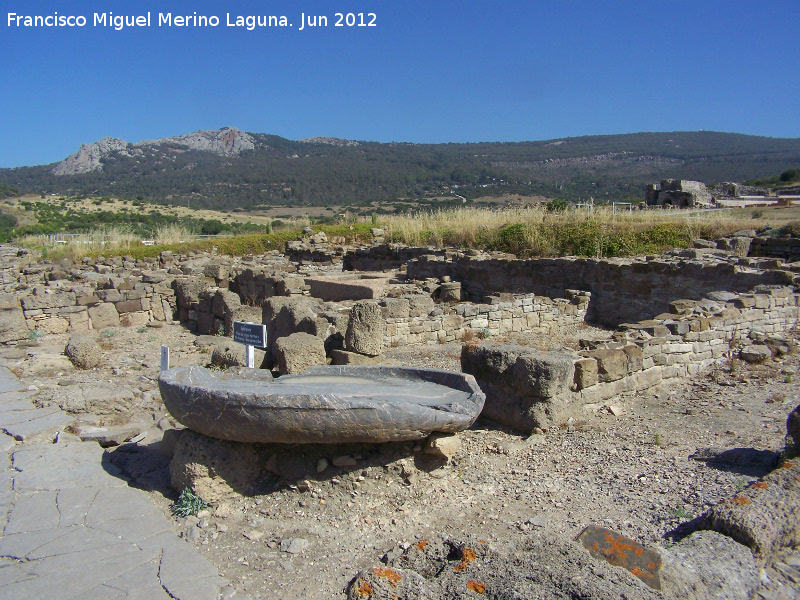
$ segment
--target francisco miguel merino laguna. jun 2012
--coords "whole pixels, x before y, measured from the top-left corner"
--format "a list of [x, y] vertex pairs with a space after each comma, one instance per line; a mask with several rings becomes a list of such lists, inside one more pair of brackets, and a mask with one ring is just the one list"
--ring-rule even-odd
[[[159, 27], [218, 27], [222, 21], [215, 15], [199, 15], [195, 12], [190, 15], [173, 15], [173, 13], [158, 13], [157, 18], [153, 18], [150, 12], [139, 15], [116, 15], [111, 12], [94, 13], [91, 22], [83, 15], [60, 15], [56, 12], [49, 15], [27, 15], [7, 12], [7, 27], [86, 27], [90, 22], [93, 27], [106, 27], [118, 30], [135, 27], [149, 27], [154, 24]], [[294, 27], [285, 15], [232, 15], [226, 12], [225, 25], [229, 27], [243, 27], [250, 31], [258, 27]], [[335, 27], [375, 27], [377, 18], [375, 13], [337, 13], [331, 18]], [[324, 15], [307, 15], [301, 12], [299, 32], [308, 27], [328, 27], [328, 17]]]

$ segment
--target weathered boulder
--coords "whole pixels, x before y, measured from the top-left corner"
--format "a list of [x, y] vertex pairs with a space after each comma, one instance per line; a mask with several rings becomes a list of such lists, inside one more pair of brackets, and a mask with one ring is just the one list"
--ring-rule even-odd
[[245, 366], [246, 361], [245, 350], [245, 346], [241, 344], [225, 339], [224, 341], [220, 341], [214, 345], [211, 355], [211, 364], [223, 368], [228, 368], [238, 366]]
[[646, 587], [627, 571], [595, 559], [576, 543], [535, 532], [527, 537], [516, 552], [507, 555], [484, 541], [472, 538], [460, 540], [435, 536], [421, 539], [396, 556], [387, 555], [389, 563], [360, 571], [350, 584], [347, 591], [349, 600], [445, 600], [457, 598], [543, 598], [559, 600], [607, 600], [611, 598], [625, 598], [629, 600], [654, 600], [665, 597], [658, 592]]
[[30, 334], [19, 300], [16, 295], [12, 294], [2, 293], [0, 296], [0, 343], [22, 340], [27, 338]]
[[382, 355], [384, 349], [383, 338], [386, 332], [386, 324], [380, 307], [375, 302], [356, 302], [351, 309], [345, 338], [345, 347], [349, 351], [372, 356]]
[[208, 290], [211, 286], [209, 282], [198, 277], [177, 279], [173, 282], [178, 306], [184, 308], [188, 307], [193, 303], [200, 301], [200, 294]]
[[88, 335], [77, 334], [70, 337], [65, 348], [65, 353], [76, 367], [80, 369], [91, 369], [99, 365], [102, 358], [102, 350], [92, 337]]
[[735, 496], [716, 505], [707, 511], [701, 518], [702, 528], [717, 531], [750, 548], [753, 552], [759, 565], [765, 564], [783, 547], [800, 545], [800, 460], [785, 460], [776, 469]]
[[92, 323], [93, 328], [97, 330], [108, 328], [120, 327], [120, 322], [119, 315], [114, 304], [109, 302], [94, 305], [88, 308], [89, 317]]
[[740, 358], [749, 363], [760, 363], [772, 358], [772, 352], [768, 346], [760, 344], [754, 344], [743, 348], [740, 352]]
[[257, 452], [252, 444], [232, 442], [211, 438], [187, 429], [180, 432], [175, 443], [174, 454], [170, 464], [171, 486], [179, 491], [188, 486], [200, 497], [207, 502], [213, 504], [237, 494], [246, 494], [252, 483], [260, 474], [261, 470]]
[[323, 340], [317, 336], [301, 332], [277, 339], [275, 345], [278, 371], [283, 375], [300, 373], [310, 366], [326, 364], [325, 348]]
[[719, 598], [734, 600], [748, 600], [760, 584], [759, 572], [750, 549], [715, 531], [697, 531], [669, 548], [660, 548], [662, 566], [660, 574], [662, 591], [667, 597], [686, 600], [708, 600]]
[[461, 449], [461, 439], [455, 434], [451, 434], [433, 433], [425, 441], [423, 449], [424, 452], [438, 458], [449, 460], [457, 454]]

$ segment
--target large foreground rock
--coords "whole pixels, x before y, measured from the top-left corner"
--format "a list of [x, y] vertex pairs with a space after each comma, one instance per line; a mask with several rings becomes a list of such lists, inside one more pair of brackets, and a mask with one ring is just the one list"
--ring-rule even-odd
[[308, 368], [302, 375], [288, 375], [273, 381], [268, 371], [252, 369], [235, 369], [225, 372], [215, 372], [199, 367], [182, 367], [161, 372], [159, 385], [166, 407], [177, 420], [193, 430], [209, 436], [232, 441], [252, 442], [308, 443], [381, 442], [421, 439], [433, 432], [456, 432], [468, 428], [480, 414], [485, 398], [472, 376], [448, 371], [395, 367], [361, 366], [321, 366]]
[[724, 501], [708, 510], [702, 517], [703, 528], [714, 530], [728, 536], [751, 549], [759, 564], [768, 563], [774, 555], [784, 547], [800, 545], [800, 461], [793, 459], [784, 461], [773, 471], [735, 496]]
[[594, 558], [576, 543], [540, 534], [532, 534], [518, 551], [506, 554], [479, 540], [442, 539], [437, 536], [421, 539], [387, 564], [361, 570], [348, 587], [348, 600], [418, 600], [448, 600], [457, 598], [607, 600], [614, 598], [625, 598], [629, 600], [654, 600], [665, 596], [646, 587], [626, 570], [614, 567]]

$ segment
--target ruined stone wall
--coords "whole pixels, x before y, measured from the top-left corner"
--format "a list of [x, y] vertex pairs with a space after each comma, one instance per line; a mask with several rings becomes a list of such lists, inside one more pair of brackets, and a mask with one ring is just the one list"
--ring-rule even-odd
[[666, 312], [671, 301], [678, 298], [699, 299], [711, 291], [746, 292], [761, 284], [790, 283], [792, 276], [780, 271], [765, 271], [727, 261], [664, 258], [624, 260], [620, 259], [559, 258], [524, 260], [462, 256], [455, 260], [447, 260], [438, 256], [424, 256], [408, 263], [408, 279], [423, 280], [448, 276], [461, 283], [462, 295], [475, 302], [481, 302], [485, 297], [502, 292], [521, 294], [531, 293], [552, 298], [563, 298], [567, 289], [576, 289], [592, 292], [588, 318], [605, 325], [614, 326], [627, 322], [634, 322]]
[[754, 237], [751, 246], [750, 255], [754, 257], [765, 257], [777, 259], [790, 263], [800, 261], [800, 238], [784, 237], [775, 238], [763, 237]]
[[621, 393], [646, 389], [662, 381], [696, 374], [716, 363], [734, 357], [741, 347], [766, 344], [765, 358], [789, 351], [791, 343], [780, 334], [797, 327], [800, 317], [800, 295], [788, 287], [776, 287], [755, 293], [735, 295], [727, 302], [673, 303], [673, 310], [682, 313], [632, 324], [615, 335], [615, 339], [577, 353], [560, 352], [542, 352], [515, 344], [469, 342], [462, 347], [462, 370], [475, 376], [487, 397], [483, 414], [516, 429], [529, 431], [535, 428], [561, 424], [571, 417], [579, 417], [585, 408], [594, 409]]
[[384, 341], [385, 346], [416, 345], [437, 342], [441, 343], [479, 339], [486, 337], [496, 338], [513, 332], [549, 335], [559, 330], [584, 323], [589, 302], [589, 295], [577, 293], [570, 299], [553, 299], [527, 294], [515, 295], [505, 294], [491, 298], [491, 303], [463, 303], [452, 306], [426, 307], [421, 311], [420, 303], [414, 305], [407, 299], [385, 299], [381, 301], [387, 326]]

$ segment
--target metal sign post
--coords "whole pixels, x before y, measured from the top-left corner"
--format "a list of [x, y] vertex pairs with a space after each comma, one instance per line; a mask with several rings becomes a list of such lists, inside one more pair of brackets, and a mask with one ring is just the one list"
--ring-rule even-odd
[[246, 352], [246, 368], [254, 368], [254, 348], [257, 347], [261, 349], [266, 348], [267, 337], [266, 334], [266, 325], [235, 321], [233, 323], [233, 340], [238, 343], [244, 344]]

